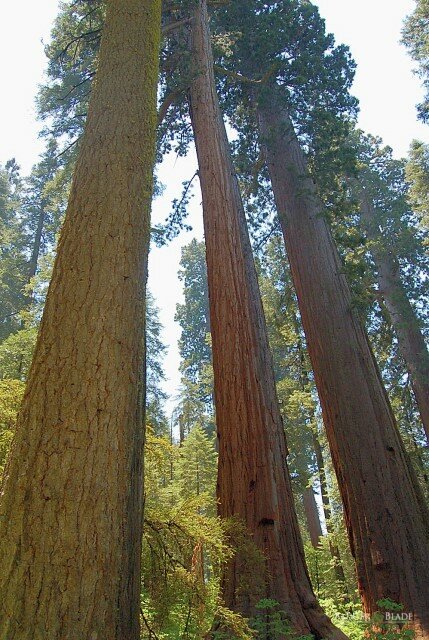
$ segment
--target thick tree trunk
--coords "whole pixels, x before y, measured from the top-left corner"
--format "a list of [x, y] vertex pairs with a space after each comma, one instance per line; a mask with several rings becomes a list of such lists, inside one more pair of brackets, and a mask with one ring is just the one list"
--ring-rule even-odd
[[317, 505], [313, 490], [311, 486], [305, 489], [303, 497], [304, 507], [308, 530], [312, 546], [316, 549], [318, 548], [321, 537], [322, 539], [323, 534], [320, 522], [319, 514]]
[[317, 638], [345, 638], [322, 612], [313, 594], [305, 564], [303, 548], [296, 517], [286, 460], [287, 453], [284, 432], [276, 395], [272, 361], [269, 349], [264, 317], [242, 203], [232, 164], [229, 146], [215, 88], [210, 38], [205, 0], [200, 0], [193, 19], [192, 46], [195, 74], [190, 90], [190, 107], [199, 164], [199, 171], [202, 190], [207, 258], [219, 455], [218, 490], [220, 516], [225, 518], [236, 517], [242, 522], [254, 545], [266, 556], [258, 568], [248, 556], [250, 547], [240, 548], [226, 570], [223, 583], [223, 595], [227, 605], [245, 615], [252, 615], [259, 598], [274, 598], [289, 615], [294, 629], [300, 634], [314, 633]]
[[355, 558], [360, 589], [366, 611], [375, 612], [379, 598], [388, 597], [403, 604], [406, 610], [416, 612], [416, 630], [421, 637], [429, 634], [429, 518], [427, 508], [403, 446], [367, 337], [353, 310], [351, 297], [340, 260], [323, 213], [323, 207], [307, 169], [305, 159], [289, 117], [276, 93], [276, 87], [272, 86], [269, 95], [261, 96], [257, 106], [262, 141], [264, 145], [275, 198], [289, 259], [333, 460], [342, 497], [352, 552]]
[[361, 218], [370, 243], [370, 248], [376, 267], [380, 292], [383, 298], [398, 340], [399, 352], [404, 360], [409, 373], [413, 390], [426, 435], [429, 443], [429, 353], [415, 312], [408, 298], [400, 278], [400, 270], [398, 262], [392, 251], [387, 248], [377, 223], [377, 215], [368, 193], [360, 188], [359, 192], [361, 207]]
[[109, 0], [99, 60], [99, 68], [43, 318], [2, 492], [0, 531], [0, 638], [10, 640], [133, 640], [139, 639], [140, 564], [142, 512], [143, 384], [142, 376], [144, 304], [156, 125], [156, 96], [160, 23], [160, 0]]

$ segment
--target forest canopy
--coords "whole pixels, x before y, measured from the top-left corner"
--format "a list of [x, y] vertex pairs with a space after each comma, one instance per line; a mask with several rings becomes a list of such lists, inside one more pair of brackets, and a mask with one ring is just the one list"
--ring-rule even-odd
[[[428, 297], [429, 144], [410, 139], [409, 155], [399, 159], [375, 132], [364, 131], [358, 126], [359, 101], [352, 91], [356, 67], [351, 50], [329, 33], [317, 6], [306, 0], [212, 2], [208, 0], [67, 0], [61, 3], [48, 43], [46, 77], [35, 98], [45, 149], [27, 176], [14, 158], [0, 164], [0, 640], [365, 640], [429, 640], [429, 330]], [[173, 399], [166, 391], [165, 344], [156, 291], [166, 279], [148, 267], [154, 246], [173, 253], [176, 238], [182, 238], [178, 273], [183, 297], [176, 307], [180, 388]], [[404, 17], [402, 37], [424, 91], [429, 89], [428, 1], [416, 0], [413, 14]], [[164, 177], [161, 163], [172, 158], [194, 158], [198, 168], [178, 190], [176, 176]], [[201, 190], [200, 218], [205, 238], [192, 237], [191, 203], [196, 182]], [[158, 197], [172, 186], [177, 190], [165, 221], [153, 223]], [[416, 107], [416, 118], [428, 124], [427, 96]]]

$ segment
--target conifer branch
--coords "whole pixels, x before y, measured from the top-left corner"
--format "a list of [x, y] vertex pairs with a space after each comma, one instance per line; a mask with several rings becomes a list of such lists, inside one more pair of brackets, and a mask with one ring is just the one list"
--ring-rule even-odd
[[236, 81], [244, 84], [261, 85], [266, 84], [273, 74], [277, 71], [280, 64], [276, 63], [271, 66], [263, 76], [259, 79], [255, 79], [247, 77], [218, 65], [214, 64], [214, 70]]
[[162, 36], [165, 36], [174, 31], [192, 22], [193, 18], [189, 16], [189, 18], [184, 19], [173, 22], [171, 22], [167, 24], [162, 27], [161, 32]]
[[180, 96], [184, 94], [187, 88], [185, 87], [179, 87], [174, 90], [168, 93], [163, 101], [160, 106], [158, 112], [158, 126], [161, 125], [166, 116], [169, 109], [176, 101]]

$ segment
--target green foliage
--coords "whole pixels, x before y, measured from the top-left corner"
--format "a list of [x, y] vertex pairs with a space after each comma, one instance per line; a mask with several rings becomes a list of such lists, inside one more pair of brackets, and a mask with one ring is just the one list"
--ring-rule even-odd
[[[406, 166], [406, 178], [410, 184], [409, 195], [410, 203], [420, 218], [423, 229], [429, 233], [429, 145], [415, 140], [411, 144], [408, 164]], [[429, 240], [426, 236], [425, 244], [429, 244]]]
[[[294, 634], [291, 627], [290, 622], [285, 612], [281, 610], [278, 602], [274, 600], [265, 598], [260, 600], [256, 605], [257, 612], [253, 617], [248, 620], [238, 617], [228, 610], [221, 608], [218, 609], [218, 627], [211, 636], [212, 640], [249, 640], [254, 639], [269, 640], [277, 640], [287, 638], [291, 640], [298, 640]], [[301, 636], [299, 640], [312, 640], [314, 636]]]
[[195, 424], [181, 446], [175, 468], [177, 476], [177, 483], [181, 496], [185, 498], [207, 494], [210, 496], [215, 496], [216, 484], [217, 458], [213, 443], [209, 438], [207, 434], [199, 424]]
[[335, 625], [339, 627], [351, 640], [362, 640], [366, 638], [370, 640], [413, 640], [415, 632], [407, 623], [407, 615], [401, 621], [404, 606], [386, 598], [377, 601], [378, 611], [371, 616], [364, 615], [359, 604], [340, 606], [332, 599], [320, 599], [320, 603]]
[[219, 605], [216, 610], [216, 621], [213, 632], [209, 635], [211, 640], [252, 640], [256, 635], [250, 627], [248, 620], [226, 608], [221, 605]]
[[279, 607], [279, 603], [271, 599], [261, 599], [256, 606], [258, 613], [250, 621], [250, 626], [256, 633], [256, 637], [275, 639], [284, 637], [286, 635], [291, 636], [291, 630], [290, 623], [286, 615]]
[[404, 609], [403, 605], [395, 602], [390, 599], [386, 598], [376, 601], [379, 611], [372, 616], [368, 624], [367, 635], [371, 640], [412, 640], [415, 636], [414, 630], [405, 626], [400, 622], [396, 623], [395, 620], [401, 620], [401, 613]]
[[416, 0], [416, 5], [414, 11], [405, 21], [402, 34], [402, 42], [407, 48], [411, 57], [418, 64], [416, 72], [421, 79], [423, 86], [426, 92], [423, 102], [417, 106], [419, 118], [424, 122], [429, 122], [429, 34], [428, 30], [429, 14], [429, 0]]
[[183, 284], [184, 304], [177, 304], [175, 320], [180, 324], [182, 331], [179, 343], [179, 350], [181, 358], [181, 373], [194, 382], [200, 380], [203, 365], [209, 363], [211, 359], [211, 349], [206, 337], [209, 330], [209, 310], [207, 276], [204, 243], [194, 239], [187, 245], [182, 248], [179, 277]]
[[148, 639], [150, 628], [160, 638], [200, 638], [209, 630], [217, 607], [220, 571], [223, 562], [232, 554], [226, 541], [224, 524], [214, 515], [216, 511], [214, 489], [216, 470], [216, 456], [214, 448], [200, 427], [195, 427], [181, 447], [173, 445], [165, 437], [157, 437], [149, 430], [145, 452], [145, 525], [144, 530], [142, 607]]
[[159, 310], [151, 293], [147, 290], [146, 305], [146, 419], [157, 435], [166, 434], [168, 431], [168, 421], [164, 409], [164, 405], [167, 399], [167, 395], [162, 389], [162, 385], [165, 380], [165, 376], [162, 364], [167, 348], [163, 343], [161, 338], [162, 326], [159, 320]]
[[351, 122], [355, 117], [358, 102], [349, 94], [355, 66], [346, 46], [336, 46], [332, 34], [326, 34], [324, 22], [313, 4], [296, 0], [268, 3], [257, 0], [240, 0], [218, 10], [215, 15], [215, 35], [230, 34], [228, 46], [219, 49], [216, 61], [220, 78], [219, 89], [224, 110], [239, 135], [234, 144], [236, 164], [246, 205], [251, 221], [264, 238], [264, 224], [268, 224], [267, 235], [273, 226], [271, 221], [275, 210], [264, 158], [255, 110], [255, 101], [270, 101], [275, 83], [279, 98], [290, 117], [319, 183], [334, 181], [339, 170], [352, 162], [344, 144]]
[[9, 161], [5, 168], [0, 167], [0, 341], [19, 328], [20, 324], [19, 314], [26, 304], [25, 285], [27, 281], [27, 272], [26, 237], [25, 230], [19, 212], [20, 204], [19, 195], [21, 184], [18, 173], [18, 168], [14, 161]]
[[182, 248], [179, 277], [183, 284], [184, 304], [177, 304], [175, 319], [179, 324], [182, 330], [179, 342], [179, 351], [181, 358], [180, 370], [182, 375], [182, 384], [181, 397], [176, 411], [182, 435], [190, 431], [193, 424], [200, 423], [208, 433], [213, 433], [214, 429], [213, 418], [213, 375], [211, 357], [211, 351], [209, 309], [207, 276], [204, 243], [193, 240]]
[[2, 476], [7, 456], [12, 441], [15, 428], [17, 414], [19, 409], [24, 391], [24, 383], [18, 380], [0, 380], [0, 481]]
[[45, 136], [63, 140], [64, 147], [62, 151], [61, 162], [66, 165], [75, 161], [77, 143], [82, 133], [86, 117], [91, 87], [97, 67], [97, 58], [104, 15], [104, 3], [100, 0], [82, 0], [78, 2], [66, 2], [62, 4], [51, 34], [51, 43], [44, 49], [49, 60], [47, 72], [48, 81], [40, 90], [38, 98], [38, 109], [40, 117], [48, 124], [43, 132]]
[[22, 329], [8, 336], [4, 341], [0, 343], [0, 379], [8, 378], [25, 381], [30, 366], [37, 335], [37, 329], [33, 327]]

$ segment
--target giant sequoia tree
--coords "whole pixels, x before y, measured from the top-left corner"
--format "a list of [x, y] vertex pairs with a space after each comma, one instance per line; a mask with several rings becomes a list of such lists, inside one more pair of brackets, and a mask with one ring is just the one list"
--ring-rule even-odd
[[92, 98], [40, 332], [2, 492], [0, 532], [0, 637], [11, 639], [139, 639], [140, 559], [142, 511], [143, 383], [143, 321], [156, 119], [156, 96], [161, 6], [160, 0], [109, 1], [96, 84]]
[[[304, 156], [281, 98], [274, 99], [269, 102], [266, 94], [258, 99], [258, 111], [261, 133], [267, 156], [267, 162], [296, 290], [334, 464], [343, 501], [352, 552], [355, 558], [360, 589], [366, 611], [375, 612], [379, 598], [389, 597], [416, 612], [416, 623], [422, 638], [429, 630], [428, 608], [429, 592], [427, 580], [429, 543], [429, 515], [396, 426], [395, 420], [365, 333], [353, 308], [351, 295], [314, 183], [308, 172]], [[366, 438], [370, 438], [371, 446], [362, 448]]]
[[227, 605], [246, 615], [251, 615], [259, 598], [273, 598], [286, 611], [295, 630], [303, 635], [312, 632], [318, 638], [344, 637], [322, 612], [313, 594], [305, 563], [287, 467], [285, 437], [276, 395], [273, 369], [255, 268], [240, 194], [232, 163], [227, 137], [216, 94], [206, 1], [200, 0], [194, 15], [191, 40], [195, 72], [190, 88], [190, 110], [197, 151], [203, 200], [215, 385], [216, 417], [219, 445], [218, 494], [220, 516], [235, 517], [241, 521], [263, 558], [261, 567], [253, 566], [248, 547], [238, 548], [224, 575], [223, 594]]
[[[306, 9], [308, 3], [292, 2], [269, 4], [244, 1], [242, 6], [247, 9], [245, 22], [238, 2], [231, 10], [229, 26], [232, 31], [240, 25], [242, 37], [235, 40], [231, 59], [244, 84], [253, 88], [243, 92], [242, 104], [249, 105], [249, 94], [252, 100], [262, 148], [270, 178], [290, 264], [332, 456], [342, 497], [352, 552], [355, 558], [360, 589], [365, 610], [375, 612], [379, 598], [390, 597], [416, 613], [416, 628], [422, 637], [429, 632], [429, 585], [426, 578], [429, 571], [429, 514], [407, 456], [365, 332], [353, 307], [351, 294], [326, 218], [326, 212], [296, 133], [292, 117], [299, 102], [300, 88], [308, 74], [308, 91], [301, 93], [309, 120], [316, 106], [312, 90], [318, 71], [322, 80], [324, 64], [327, 70], [340, 52], [315, 48], [313, 59], [308, 44], [323, 41], [316, 32], [323, 28]], [[288, 6], [296, 26], [295, 41], [282, 42], [282, 31], [276, 31], [276, 11], [280, 21]], [[271, 72], [267, 82], [260, 82], [264, 69]], [[274, 29], [273, 38], [267, 38], [268, 29]], [[306, 129], [306, 118], [302, 115], [300, 121]]]

